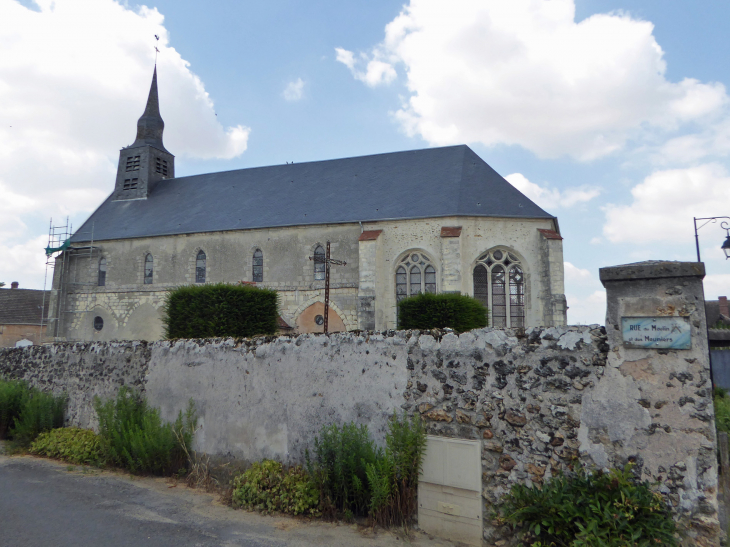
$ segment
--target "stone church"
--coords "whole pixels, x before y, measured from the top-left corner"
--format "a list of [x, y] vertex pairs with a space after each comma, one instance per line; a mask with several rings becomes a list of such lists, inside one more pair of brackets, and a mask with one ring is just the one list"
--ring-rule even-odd
[[163, 121], [160, 115], [155, 69], [146, 107], [137, 124], [136, 141], [121, 150], [114, 190], [70, 239], [70, 247], [56, 257], [48, 334], [63, 340], [159, 339], [164, 335], [161, 317], [167, 289], [186, 284], [242, 281], [277, 290], [280, 296], [281, 329], [292, 333], [322, 332], [325, 266], [309, 258], [321, 254], [330, 241], [332, 257], [347, 262], [331, 269], [329, 331], [395, 329], [398, 300], [423, 292], [458, 292], [476, 297], [489, 307], [489, 325], [497, 327], [549, 326], [566, 324], [562, 243], [557, 218], [540, 209], [464, 145], [295, 164], [278, 165], [175, 178], [174, 156], [163, 146]]

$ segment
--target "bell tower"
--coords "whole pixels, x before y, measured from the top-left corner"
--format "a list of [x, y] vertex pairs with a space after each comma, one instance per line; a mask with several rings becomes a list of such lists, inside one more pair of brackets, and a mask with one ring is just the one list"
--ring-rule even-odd
[[151, 85], [145, 110], [142, 116], [138, 119], [136, 139], [132, 145], [121, 149], [115, 188], [113, 195], [113, 201], [139, 199], [146, 199], [158, 181], [174, 177], [174, 157], [163, 145], [162, 138], [164, 127], [164, 123], [160, 115], [157, 85], [157, 75], [155, 66]]

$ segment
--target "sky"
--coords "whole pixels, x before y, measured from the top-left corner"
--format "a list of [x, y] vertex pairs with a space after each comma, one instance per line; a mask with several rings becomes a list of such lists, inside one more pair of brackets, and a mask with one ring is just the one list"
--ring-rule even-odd
[[[18, 281], [23, 288], [44, 288], [48, 223], [80, 225], [113, 189], [119, 149], [132, 143], [147, 95], [157, 48], [158, 79], [165, 146], [175, 155], [177, 176], [283, 163], [311, 161], [466, 143], [509, 182], [558, 219], [563, 240], [569, 324], [604, 323], [605, 293], [598, 279], [598, 268], [646, 260], [696, 260], [693, 217], [730, 216], [730, 72], [730, 43], [725, 36], [730, 7], [726, 0], [509, 0], [373, 0], [366, 2], [271, 0], [267, 2], [164, 0], [143, 4], [105, 0], [0, 0], [0, 282]], [[720, 248], [727, 234], [716, 221], [699, 229], [701, 256], [706, 266], [705, 293], [708, 300], [730, 293], [730, 265]]]

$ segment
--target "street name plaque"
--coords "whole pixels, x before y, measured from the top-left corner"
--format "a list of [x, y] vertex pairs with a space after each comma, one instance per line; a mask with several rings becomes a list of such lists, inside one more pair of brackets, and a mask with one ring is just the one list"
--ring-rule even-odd
[[621, 317], [624, 346], [630, 348], [659, 349], [691, 349], [691, 331], [688, 318], [684, 317]]

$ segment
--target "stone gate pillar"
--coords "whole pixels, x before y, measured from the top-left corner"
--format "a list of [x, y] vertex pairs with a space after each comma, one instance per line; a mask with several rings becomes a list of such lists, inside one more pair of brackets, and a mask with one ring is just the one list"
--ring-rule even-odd
[[684, 544], [702, 546], [719, 545], [720, 531], [718, 522], [716, 445], [703, 289], [702, 282], [705, 272], [703, 263], [652, 261], [600, 269], [600, 278], [607, 291], [606, 329], [610, 348], [605, 370], [595, 389], [584, 398], [579, 432], [582, 456], [602, 467], [612, 467], [633, 461], [642, 479], [660, 483], [659, 489], [667, 495], [682, 528], [689, 534]]

